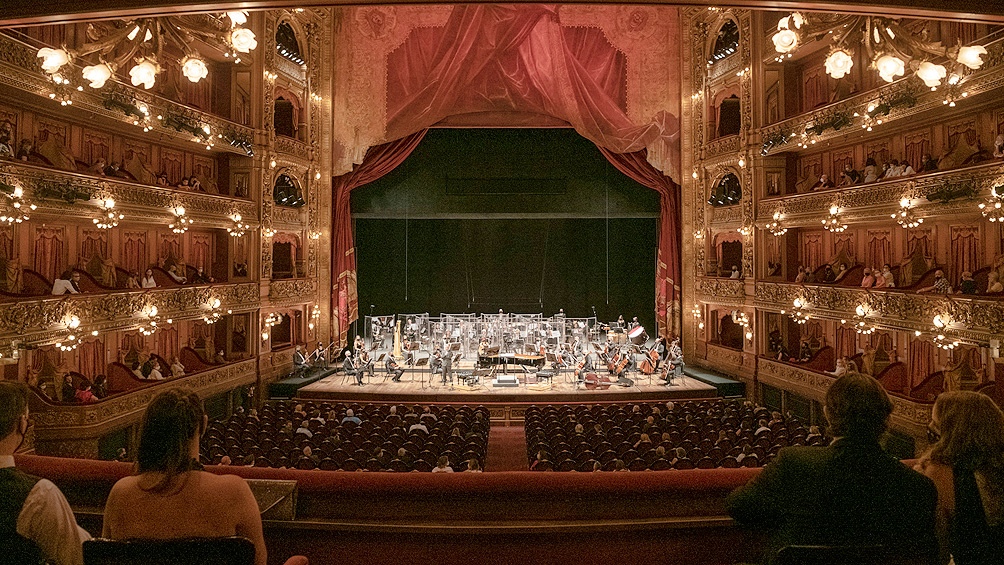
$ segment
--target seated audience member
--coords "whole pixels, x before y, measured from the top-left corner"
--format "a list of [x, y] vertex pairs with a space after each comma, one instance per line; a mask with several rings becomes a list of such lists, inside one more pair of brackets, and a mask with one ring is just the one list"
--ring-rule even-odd
[[76, 387], [73, 383], [73, 376], [67, 373], [63, 378], [61, 393], [63, 402], [76, 402]]
[[827, 373], [836, 377], [840, 377], [847, 373], [848, 368], [847, 363], [847, 357], [842, 357], [836, 360], [835, 367], [834, 371]]
[[206, 284], [215, 282], [213, 278], [206, 273], [204, 271], [203, 267], [199, 266], [196, 273], [193, 277], [192, 282], [194, 284]]
[[725, 503], [730, 515], [743, 525], [773, 529], [766, 562], [770, 562], [777, 550], [788, 545], [880, 545], [907, 556], [931, 559], [936, 556], [935, 517], [937, 492], [931, 480], [910, 469], [883, 451], [878, 440], [886, 431], [893, 405], [881, 384], [867, 375], [849, 373], [833, 382], [825, 396], [824, 413], [835, 439], [829, 446], [801, 446], [785, 448], [751, 482], [732, 493]]
[[620, 459], [615, 459], [614, 464], [614, 472], [627, 472], [630, 470], [626, 466], [625, 462]]
[[[895, 276], [892, 272], [889, 264], [884, 264], [882, 270], [880, 274], [882, 278], [882, 283], [881, 287], [890, 288], [896, 288]], [[880, 288], [878, 277], [876, 277], [876, 283], [875, 288]]]
[[798, 266], [798, 272], [795, 278], [794, 283], [803, 283], [806, 275], [806, 269], [802, 266]]
[[860, 288], [871, 288], [875, 285], [876, 279], [872, 273], [872, 269], [868, 268], [864, 268], [864, 275], [860, 284]]
[[811, 188], [812, 191], [824, 190], [827, 189], [835, 187], [833, 183], [826, 174], [822, 174], [819, 179]]
[[145, 273], [141, 281], [141, 288], [156, 288], [157, 284], [155, 279], [153, 270], [149, 267], [145, 272]]
[[13, 455], [21, 446], [30, 427], [28, 404], [29, 390], [23, 383], [4, 381], [0, 383], [0, 497], [4, 511], [0, 537], [3, 541], [1, 562], [14, 564], [53, 563], [60, 565], [79, 565], [83, 563], [82, 542], [91, 538], [76, 522], [72, 511], [64, 496], [51, 481], [26, 474], [16, 469]]
[[934, 444], [921, 458], [917, 469], [935, 482], [938, 492], [938, 534], [941, 542], [942, 562], [947, 562], [950, 554], [956, 565], [987, 565], [1000, 562], [1004, 553], [1004, 414], [989, 397], [972, 391], [955, 391], [939, 394], [933, 409], [929, 435]]
[[962, 278], [960, 282], [960, 292], [963, 294], [974, 295], [978, 293], [977, 284], [970, 271], [964, 271], [962, 274]]
[[134, 271], [129, 273], [126, 284], [127, 289], [137, 289], [142, 288], [140, 284], [140, 278], [138, 274]]
[[51, 293], [52, 295], [75, 294], [80, 293], [79, 283], [80, 277], [79, 273], [72, 273], [69, 271], [64, 271], [59, 278], [55, 279]]
[[730, 279], [739, 279], [741, 278], [741, 274], [737, 266], [733, 265], [731, 270]]
[[98, 398], [93, 394], [91, 385], [87, 380], [82, 380], [75, 394], [75, 397], [77, 401], [83, 404], [93, 403], [98, 401]]
[[194, 537], [218, 537], [241, 536], [249, 539], [255, 545], [255, 565], [266, 565], [267, 558], [260, 513], [253, 494], [243, 479], [232, 475], [217, 475], [203, 471], [198, 461], [199, 439], [208, 422], [199, 395], [184, 389], [176, 389], [159, 393], [150, 403], [144, 416], [136, 459], [136, 474], [119, 480], [108, 495], [104, 514], [103, 537], [114, 539], [176, 539]]
[[951, 284], [945, 276], [942, 270], [938, 269], [935, 273], [935, 277], [932, 285], [916, 290], [919, 293], [951, 294], [952, 294]]
[[313, 432], [309, 428], [309, 421], [305, 420], [300, 423], [299, 427], [295, 430], [294, 434], [301, 434], [307, 436], [307, 438], [313, 437]]
[[419, 421], [409, 426], [408, 431], [409, 434], [414, 431], [418, 430], [423, 432], [427, 435], [429, 432], [427, 426]]
[[348, 421], [352, 422], [358, 425], [362, 423], [359, 417], [355, 415], [353, 409], [347, 409], [345, 415], [341, 421], [343, 424]]
[[133, 374], [138, 378], [142, 379], [146, 378], [142, 371], [142, 367], [139, 361], [135, 361], [132, 365], [131, 369]]
[[176, 265], [172, 265], [168, 268], [167, 273], [175, 283], [183, 284], [187, 283], [187, 277], [180, 275]]
[[899, 159], [894, 159], [886, 165], [886, 169], [882, 179], [885, 180], [898, 177], [902, 175], [903, 169], [898, 160]]
[[148, 379], [153, 380], [164, 380], [165, 377], [162, 374], [160, 365], [158, 361], [154, 360], [152, 364], [151, 369], [147, 377]]
[[444, 455], [438, 458], [437, 466], [431, 470], [434, 473], [453, 473], [454, 471], [450, 466], [448, 457]]
[[472, 458], [468, 460], [467, 467], [464, 472], [473, 473], [483, 473], [479, 462], [476, 458]]
[[99, 399], [102, 399], [108, 396], [107, 379], [106, 375], [102, 374], [98, 374], [94, 379], [91, 392]]
[[214, 358], [214, 362], [217, 364], [224, 364], [227, 362], [224, 353], [222, 349], [221, 349], [219, 350], [218, 350]]
[[807, 284], [816, 283], [816, 276], [814, 272], [811, 267], [807, 267], [805, 272], [805, 276], [803, 282]]
[[910, 165], [908, 161], [904, 160], [901, 163], [901, 171], [900, 176], [911, 176], [916, 174], [915, 169]]
[[176, 378], [185, 376], [185, 368], [178, 357], [175, 357], [172, 362], [170, 367], [171, 375]]
[[920, 172], [932, 172], [938, 170], [938, 165], [937, 160], [933, 159], [929, 153], [925, 153], [921, 159], [920, 168]]
[[999, 279], [999, 274], [995, 271], [990, 271], [988, 275], [988, 280], [986, 292], [988, 293], [997, 293], [1004, 292], [1004, 286]]
[[541, 449], [537, 454], [535, 459], [532, 463], [529, 468], [530, 471], [538, 470], [538, 467], [541, 467], [542, 464], [548, 461], [547, 453]]
[[836, 274], [833, 270], [831, 266], [828, 264], [824, 266], [822, 274], [822, 282], [827, 283], [833, 283], [836, 279]]
[[841, 173], [841, 177], [842, 177], [840, 186], [852, 186], [861, 182], [862, 177], [861, 173], [856, 170], [849, 164], [845, 164], [844, 169]]
[[871, 157], [868, 157], [864, 169], [864, 174], [863, 183], [870, 183], [878, 181], [879, 169], [875, 160]]

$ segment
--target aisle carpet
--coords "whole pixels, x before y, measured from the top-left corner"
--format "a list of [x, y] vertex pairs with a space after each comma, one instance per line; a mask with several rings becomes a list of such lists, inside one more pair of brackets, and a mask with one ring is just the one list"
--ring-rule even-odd
[[490, 432], [485, 465], [485, 471], [527, 471], [528, 467], [526, 451], [525, 432], [522, 426], [507, 427], [503, 426], [493, 426]]

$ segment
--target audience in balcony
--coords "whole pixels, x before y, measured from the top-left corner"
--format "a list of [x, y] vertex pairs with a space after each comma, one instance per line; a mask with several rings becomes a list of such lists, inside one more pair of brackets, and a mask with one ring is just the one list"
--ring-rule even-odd
[[73, 378], [71, 374], [64, 375], [61, 391], [61, 398], [63, 402], [74, 402], [76, 398], [76, 387], [73, 383]]
[[822, 283], [831, 283], [835, 281], [837, 276], [830, 265], [828, 264], [824, 266], [822, 274]]
[[974, 295], [978, 293], [977, 284], [971, 271], [964, 271], [962, 274], [962, 278], [960, 282], [960, 290], [961, 294]]
[[203, 471], [198, 461], [200, 437], [205, 430], [206, 422], [201, 399], [193, 392], [176, 389], [160, 393], [150, 403], [143, 418], [136, 465], [137, 474], [120, 480], [113, 486], [106, 502], [102, 537], [114, 539], [170, 539], [194, 537], [218, 537], [239, 536], [248, 538], [255, 544], [255, 565], [266, 565], [267, 558], [260, 513], [253, 494], [244, 479], [231, 475], [217, 475]]
[[156, 288], [157, 284], [154, 277], [154, 273], [152, 268], [148, 268], [145, 273], [141, 281], [141, 288]]
[[816, 183], [812, 185], [811, 190], [814, 191], [824, 190], [835, 187], [833, 183], [826, 174], [822, 174], [816, 182]]
[[731, 273], [729, 277], [731, 279], [739, 279], [741, 278], [741, 274], [738, 268], [738, 266], [734, 265], [733, 265], [731, 269]]
[[876, 279], [871, 268], [865, 268], [863, 272], [864, 273], [860, 285], [861, 288], [871, 288], [875, 286]]
[[203, 266], [199, 266], [196, 273], [193, 277], [191, 282], [194, 284], [206, 284], [215, 282], [213, 278], [204, 272]]
[[135, 376], [140, 379], [145, 379], [146, 377], [143, 372], [141, 363], [137, 360], [138, 361], [134, 361], [130, 369]]
[[165, 378], [162, 373], [160, 365], [157, 360], [152, 360], [151, 367], [149, 372], [146, 378], [150, 380], [164, 380]]
[[173, 377], [177, 378], [185, 376], [185, 368], [178, 357], [175, 357], [172, 362], [170, 368], [172, 376]]
[[81, 292], [79, 285], [80, 277], [79, 273], [67, 270], [62, 273], [59, 278], [55, 279], [51, 293], [53, 295], [76, 294]]
[[988, 293], [997, 293], [1004, 292], [1004, 286], [999, 279], [999, 274], [995, 271], [991, 270], [988, 275], [988, 280], [986, 292]]
[[108, 396], [107, 383], [107, 376], [103, 374], [98, 374], [94, 379], [91, 391], [97, 399], [103, 399]]
[[932, 157], [929, 152], [922, 155], [919, 172], [923, 173], [928, 172], [933, 172], [938, 170], [938, 164], [937, 160]]
[[945, 276], [943, 270], [939, 269], [935, 271], [935, 277], [933, 283], [929, 286], [918, 289], [917, 293], [952, 294], [952, 288], [951, 284]]
[[91, 389], [92, 387], [88, 381], [82, 379], [75, 394], [76, 401], [83, 404], [87, 404], [96, 402], [99, 400], [93, 393]]
[[76, 522], [72, 511], [64, 496], [52, 482], [28, 475], [16, 469], [13, 455], [23, 444], [30, 426], [28, 405], [29, 391], [25, 384], [5, 381], [0, 383], [0, 498], [3, 502], [4, 518], [0, 535], [4, 540], [2, 562], [23, 564], [45, 562], [60, 565], [79, 565], [83, 563], [82, 542], [91, 538]]
[[175, 282], [181, 284], [187, 283], [187, 277], [178, 274], [176, 265], [170, 265], [167, 271], [168, 276]]
[[893, 404], [879, 382], [865, 375], [850, 373], [834, 381], [825, 395], [824, 412], [836, 439], [828, 446], [782, 448], [760, 475], [730, 495], [726, 503], [729, 513], [740, 523], [750, 527], [767, 528], [774, 531], [766, 561], [771, 562], [777, 550], [788, 545], [882, 545], [905, 556], [933, 558], [937, 551], [935, 532], [935, 515], [937, 492], [931, 480], [910, 469], [883, 451], [878, 440], [886, 431]]
[[142, 288], [140, 284], [140, 278], [138, 274], [134, 271], [129, 273], [126, 284], [127, 289], [138, 289]]
[[942, 562], [948, 562], [950, 554], [956, 565], [986, 565], [999, 562], [1004, 552], [1004, 415], [989, 397], [969, 390], [941, 393], [935, 403], [928, 432], [933, 446], [921, 457], [917, 469], [933, 481], [938, 491], [938, 535], [941, 542]]
[[870, 157], [865, 162], [863, 182], [868, 183], [876, 182], [879, 174], [879, 168], [874, 158]]
[[993, 157], [998, 158], [1004, 158], [1004, 134], [1000, 134], [995, 138]]
[[840, 186], [843, 187], [852, 186], [860, 183], [862, 179], [862, 175], [849, 164], [845, 164], [844, 169], [841, 173], [841, 181]]
[[827, 373], [835, 377], [840, 377], [844, 375], [848, 372], [848, 361], [847, 357], [842, 357], [836, 360], [835, 367], [834, 371], [828, 372]]

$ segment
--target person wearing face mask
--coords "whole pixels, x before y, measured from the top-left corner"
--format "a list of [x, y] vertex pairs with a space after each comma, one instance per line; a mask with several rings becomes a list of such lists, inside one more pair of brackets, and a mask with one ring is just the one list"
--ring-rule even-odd
[[83, 563], [82, 543], [91, 537], [78, 525], [66, 498], [51, 481], [23, 473], [16, 468], [13, 455], [23, 442], [30, 426], [28, 414], [28, 387], [22, 383], [12, 382], [0, 382], [0, 483], [0, 527], [0, 543], [4, 549], [4, 559], [11, 563], [31, 563], [50, 562], [59, 565], [79, 565]]

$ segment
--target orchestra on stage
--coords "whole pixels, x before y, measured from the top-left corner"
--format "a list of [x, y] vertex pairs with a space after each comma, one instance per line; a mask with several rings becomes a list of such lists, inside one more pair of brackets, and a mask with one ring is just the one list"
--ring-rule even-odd
[[615, 386], [631, 387], [639, 377], [673, 387], [675, 377], [682, 375], [682, 351], [677, 340], [667, 344], [662, 336], [652, 339], [636, 317], [626, 323], [622, 315], [614, 322], [601, 322], [594, 318], [568, 318], [563, 311], [549, 318], [539, 314], [511, 314], [501, 311], [491, 314], [445, 314], [435, 317], [425, 314], [366, 316], [363, 323], [364, 332], [356, 336], [351, 347], [340, 348], [333, 344], [326, 347], [320, 342], [309, 355], [297, 345], [293, 360], [297, 373], [319, 368], [338, 367], [359, 386], [364, 386], [377, 376], [399, 383], [407, 371], [417, 372], [424, 388], [426, 375], [430, 385], [453, 386], [519, 386], [521, 375], [552, 387], [555, 377], [563, 377], [577, 389], [602, 390]]

